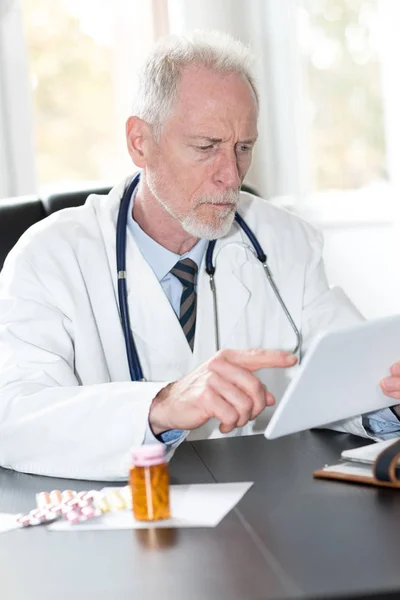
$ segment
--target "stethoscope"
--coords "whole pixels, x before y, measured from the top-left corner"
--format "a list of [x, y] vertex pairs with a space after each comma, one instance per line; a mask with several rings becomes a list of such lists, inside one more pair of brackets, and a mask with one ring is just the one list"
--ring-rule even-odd
[[[126, 267], [126, 241], [128, 212], [133, 194], [139, 182], [140, 172], [134, 178], [130, 184], [124, 191], [121, 201], [118, 216], [116, 230], [116, 253], [118, 284], [118, 295], [120, 315], [125, 342], [130, 374], [132, 381], [145, 381], [131, 329], [128, 304], [126, 280], [127, 276]], [[283, 300], [277, 287], [267, 264], [267, 257], [257, 239], [242, 217], [236, 211], [235, 220], [247, 236], [253, 247], [255, 252], [265, 271], [266, 276], [281, 307], [285, 314], [296, 337], [296, 346], [292, 354], [299, 353], [299, 363], [301, 360], [302, 336]], [[213, 254], [216, 240], [211, 240], [208, 245], [205, 258], [205, 270], [208, 275], [213, 298], [215, 340], [216, 350], [220, 350], [219, 327], [215, 279], [216, 268], [213, 262]]]

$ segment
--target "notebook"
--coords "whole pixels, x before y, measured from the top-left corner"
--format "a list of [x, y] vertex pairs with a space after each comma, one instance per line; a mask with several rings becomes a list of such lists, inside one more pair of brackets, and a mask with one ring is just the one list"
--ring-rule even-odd
[[335, 479], [343, 481], [349, 481], [368, 484], [378, 486], [400, 488], [400, 440], [394, 439], [384, 441], [353, 449], [341, 452], [341, 462], [328, 466], [328, 465], [312, 473], [315, 478]]

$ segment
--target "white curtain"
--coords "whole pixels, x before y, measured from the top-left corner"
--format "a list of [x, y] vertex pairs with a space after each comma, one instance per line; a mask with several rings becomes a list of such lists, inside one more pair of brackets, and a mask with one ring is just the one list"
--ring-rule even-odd
[[20, 3], [16, 0], [0, 0], [0, 197], [30, 194], [36, 192], [31, 96], [28, 63], [23, 29]]
[[382, 81], [387, 157], [387, 162], [389, 178], [395, 187], [398, 193], [400, 193], [400, 88], [399, 70], [400, 42], [399, 30], [400, 16], [400, 3], [396, 0], [379, 0], [379, 5], [381, 19], [380, 36], [380, 41], [382, 68]]

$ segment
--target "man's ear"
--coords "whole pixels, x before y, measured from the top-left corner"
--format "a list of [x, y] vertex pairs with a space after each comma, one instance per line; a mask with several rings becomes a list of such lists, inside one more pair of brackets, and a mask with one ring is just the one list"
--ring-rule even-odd
[[128, 151], [134, 164], [138, 167], [141, 168], [145, 167], [147, 161], [146, 152], [148, 150], [150, 138], [152, 139], [152, 133], [148, 124], [137, 116], [130, 116], [126, 123], [126, 136]]

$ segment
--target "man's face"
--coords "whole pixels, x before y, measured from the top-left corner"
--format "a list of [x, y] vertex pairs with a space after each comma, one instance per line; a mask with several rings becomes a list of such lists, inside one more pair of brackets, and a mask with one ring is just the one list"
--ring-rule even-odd
[[254, 93], [246, 79], [236, 74], [224, 75], [210, 71], [203, 67], [193, 67], [184, 69], [180, 83], [177, 100], [173, 106], [172, 113], [163, 125], [159, 142], [149, 141], [144, 172], [149, 189], [153, 195], [173, 217], [180, 222], [184, 230], [195, 237], [213, 239], [225, 235], [231, 227], [239, 197], [240, 186], [251, 164], [252, 150], [257, 137], [257, 106]]

